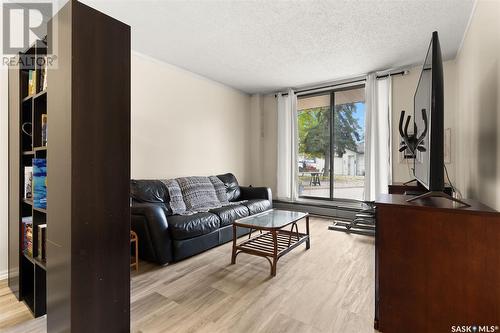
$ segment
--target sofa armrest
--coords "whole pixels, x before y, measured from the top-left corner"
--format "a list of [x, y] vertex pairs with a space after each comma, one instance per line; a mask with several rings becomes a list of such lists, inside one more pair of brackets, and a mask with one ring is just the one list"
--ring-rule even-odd
[[260, 199], [264, 199], [269, 200], [272, 204], [272, 192], [270, 188], [266, 187], [246, 187], [240, 186], [241, 195], [240, 198], [242, 200]]
[[149, 203], [134, 203], [131, 208], [131, 222], [132, 230], [137, 233], [139, 240], [139, 250], [141, 258], [163, 264], [173, 261], [172, 248], [172, 243], [168, 228], [167, 218], [162, 206]]

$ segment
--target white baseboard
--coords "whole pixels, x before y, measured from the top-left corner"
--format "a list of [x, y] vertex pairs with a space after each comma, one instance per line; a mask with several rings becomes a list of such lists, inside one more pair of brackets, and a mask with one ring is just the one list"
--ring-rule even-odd
[[3, 270], [5, 271], [0, 271], [0, 281], [8, 278], [8, 270]]

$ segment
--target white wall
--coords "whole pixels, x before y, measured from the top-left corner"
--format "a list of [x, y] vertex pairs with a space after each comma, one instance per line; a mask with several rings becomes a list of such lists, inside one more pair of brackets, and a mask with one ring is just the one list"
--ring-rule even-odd
[[[406, 111], [405, 117], [410, 114], [413, 118], [414, 100], [414, 95], [420, 75], [421, 70], [421, 66], [417, 66], [409, 69], [409, 74], [403, 76], [399, 75], [393, 77], [392, 92], [392, 123], [393, 147], [392, 151], [393, 169], [393, 182], [403, 182], [408, 181], [414, 178], [410, 168], [413, 166], [413, 160], [400, 160], [399, 145], [400, 140], [399, 129], [398, 131], [400, 114], [402, 110]], [[455, 183], [456, 140], [457, 134], [456, 124], [455, 120], [457, 115], [456, 104], [456, 65], [454, 60], [444, 62], [444, 128], [451, 128], [451, 163], [446, 164], [452, 183]]]
[[8, 263], [8, 81], [7, 70], [3, 65], [0, 69], [0, 280], [7, 277]]
[[[260, 99], [260, 132], [251, 131], [253, 136], [257, 135], [258, 136], [257, 140], [261, 147], [259, 152], [252, 155], [252, 160], [259, 160], [258, 170], [254, 175], [252, 182], [257, 186], [266, 186], [271, 187], [274, 195], [276, 193], [277, 165], [277, 103], [273, 93], [266, 95], [253, 95], [252, 99]], [[252, 118], [255, 118], [255, 113], [252, 113]]]
[[[1, 280], [7, 277], [8, 265], [8, 70], [6, 66], [0, 64], [0, 280]], [[3, 45], [3, 25], [0, 24], [0, 45]]]
[[242, 92], [173, 66], [134, 52], [132, 56], [131, 93], [132, 117], [131, 178], [166, 178], [195, 175], [210, 175], [231, 172], [235, 174], [241, 184], [249, 184], [251, 178], [250, 153], [250, 96]]
[[500, 1], [478, 1], [461, 49], [456, 58], [457, 69], [458, 95], [457, 126], [458, 130], [457, 143], [459, 148], [457, 152], [457, 185], [466, 197], [474, 198], [500, 211], [500, 53]]
[[251, 171], [250, 175], [252, 185], [258, 185], [254, 182], [257, 180], [261, 180], [263, 176], [264, 162], [261, 155], [263, 151], [264, 145], [263, 139], [264, 135], [264, 127], [263, 110], [264, 100], [262, 95], [255, 94], [251, 96], [250, 105], [250, 163]]

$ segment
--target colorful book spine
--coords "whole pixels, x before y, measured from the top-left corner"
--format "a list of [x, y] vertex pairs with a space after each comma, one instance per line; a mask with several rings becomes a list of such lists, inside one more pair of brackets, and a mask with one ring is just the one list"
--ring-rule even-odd
[[33, 167], [29, 166], [25, 167], [24, 168], [24, 198], [27, 199], [31, 199], [32, 197], [32, 191], [33, 171]]
[[36, 70], [30, 70], [28, 74], [28, 95], [32, 95], [36, 94], [37, 80], [37, 75]]
[[42, 114], [41, 121], [41, 128], [42, 142], [42, 146], [47, 146], [47, 114]]
[[33, 71], [30, 70], [28, 73], [28, 95], [31, 95], [32, 93], [33, 77]]
[[36, 94], [37, 80], [37, 72], [35, 69], [33, 72], [33, 79], [32, 90], [31, 94]]
[[38, 257], [41, 261], [45, 261], [46, 259], [46, 230], [47, 224], [40, 224], [42, 225], [38, 225]]
[[45, 57], [43, 68], [42, 67], [41, 90], [43, 91], [47, 89], [47, 76], [48, 64], [47, 57]]
[[33, 255], [33, 239], [32, 218], [31, 216], [29, 217], [23, 217], [22, 220], [22, 231], [23, 239], [22, 250], [28, 255], [32, 257]]
[[47, 188], [46, 159], [33, 159], [33, 204], [35, 208], [43, 209], [47, 209]]

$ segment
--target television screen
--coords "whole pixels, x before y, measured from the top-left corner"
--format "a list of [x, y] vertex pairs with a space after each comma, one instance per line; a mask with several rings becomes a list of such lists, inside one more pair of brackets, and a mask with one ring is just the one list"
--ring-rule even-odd
[[417, 131], [416, 136], [419, 137], [424, 133], [426, 126], [423, 113], [424, 111], [427, 118], [427, 129], [426, 134], [419, 146], [419, 148], [416, 152], [416, 157], [414, 161], [414, 170], [415, 178], [428, 189], [430, 185], [431, 153], [430, 155], [431, 145], [431, 130], [432, 116], [431, 111], [432, 89], [432, 61], [433, 57], [432, 52], [432, 40], [431, 42], [424, 63], [414, 98], [414, 120]]

